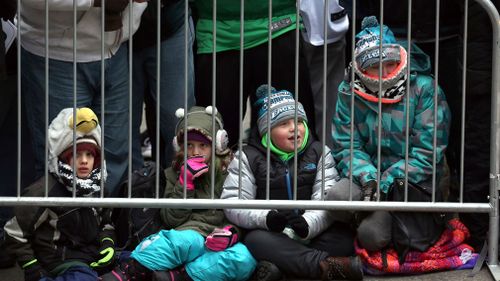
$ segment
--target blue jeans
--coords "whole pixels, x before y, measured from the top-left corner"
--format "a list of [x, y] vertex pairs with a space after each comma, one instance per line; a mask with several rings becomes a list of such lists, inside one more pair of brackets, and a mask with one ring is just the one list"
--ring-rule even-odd
[[257, 263], [243, 243], [238, 243], [222, 251], [213, 252], [207, 249], [204, 244], [205, 238], [200, 234], [193, 230], [161, 230], [161, 231], [148, 237], [141, 242], [132, 253], [131, 257], [150, 270], [169, 270], [184, 265], [189, 276], [196, 281], [212, 280], [233, 281], [243, 281], [248, 279], [254, 270]]
[[[129, 68], [127, 56], [128, 50], [125, 42], [114, 56], [105, 60], [105, 75], [104, 122], [102, 122], [101, 109], [101, 79], [100, 75], [101, 61], [82, 63], [76, 63], [76, 107], [90, 107], [100, 119], [104, 134], [104, 149], [108, 175], [105, 187], [107, 194], [113, 194], [113, 192], [124, 176], [128, 165], [128, 156], [129, 88], [128, 73]], [[37, 178], [43, 175], [46, 169], [45, 148], [46, 131], [45, 116], [45, 58], [33, 54], [23, 49], [21, 53], [22, 81], [22, 94], [27, 113], [27, 120], [31, 133], [36, 165]], [[48, 114], [49, 122], [54, 119], [61, 110], [73, 106], [73, 62], [69, 62], [49, 59], [49, 95]]]
[[[184, 70], [185, 59], [184, 52], [185, 48], [184, 25], [177, 32], [161, 42], [160, 71], [160, 133], [166, 143], [165, 152], [165, 159], [168, 164], [173, 159], [174, 153], [171, 142], [175, 134], [175, 129], [178, 119], [175, 115], [176, 109], [185, 107], [185, 98], [186, 91], [184, 81], [185, 81]], [[132, 115], [133, 141], [132, 145], [133, 165], [134, 170], [142, 167], [144, 162], [141, 154], [140, 127], [142, 118], [142, 114], [144, 95], [151, 95], [155, 103], [157, 102], [156, 84], [157, 78], [157, 66], [156, 45], [144, 49], [133, 52], [133, 96]], [[192, 20], [190, 17], [188, 32], [188, 47], [187, 58], [188, 62], [187, 77], [187, 88], [188, 108], [194, 105], [194, 77], [193, 54], [192, 47], [194, 39], [194, 30]], [[156, 128], [148, 128], [148, 130], [156, 130]], [[159, 148], [158, 143], [155, 147]]]

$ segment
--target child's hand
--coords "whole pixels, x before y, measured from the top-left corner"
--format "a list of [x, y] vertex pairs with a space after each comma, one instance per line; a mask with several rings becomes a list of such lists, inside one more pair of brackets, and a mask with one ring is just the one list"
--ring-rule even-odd
[[303, 216], [301, 215], [305, 212], [304, 211], [300, 212], [291, 211], [293, 212], [288, 212], [286, 217], [287, 219], [288, 224], [295, 232], [299, 237], [304, 238], [308, 236], [309, 232], [309, 226], [307, 222]]
[[[186, 165], [183, 164], [180, 169], [180, 173], [179, 180], [180, 184], [184, 186], [184, 173], [186, 173], [186, 186], [187, 190], [194, 190], [194, 179], [195, 179], [209, 171], [209, 166], [205, 162], [205, 157], [201, 156], [195, 156], [190, 158], [186, 160]], [[183, 168], [186, 166], [186, 170]]]
[[104, 267], [109, 265], [114, 261], [115, 257], [115, 253], [114, 242], [111, 238], [107, 237], [103, 239], [102, 240], [100, 250], [99, 255], [100, 253], [100, 259], [97, 261], [90, 264], [91, 267]]
[[216, 228], [206, 239], [205, 244], [207, 248], [213, 251], [221, 251], [226, 249], [238, 242], [238, 235], [236, 229], [232, 226], [228, 225], [223, 228]]
[[272, 211], [269, 211], [266, 217], [266, 225], [268, 229], [269, 230], [273, 232], [282, 232], [285, 227], [287, 223], [287, 212], [271, 210]]

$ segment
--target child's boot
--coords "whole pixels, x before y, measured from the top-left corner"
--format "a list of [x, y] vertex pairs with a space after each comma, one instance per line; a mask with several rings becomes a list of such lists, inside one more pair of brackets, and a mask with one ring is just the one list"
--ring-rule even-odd
[[322, 271], [322, 280], [328, 280], [326, 281], [335, 280], [363, 280], [363, 272], [361, 260], [356, 256], [354, 257], [328, 257], [324, 260], [320, 262], [320, 266]]
[[279, 269], [275, 264], [268, 261], [259, 261], [255, 270], [250, 280], [253, 281], [274, 281], [281, 280], [283, 276], [282, 272]]
[[176, 269], [165, 271], [155, 271], [152, 273], [152, 277], [151, 281], [193, 281], [187, 273], [184, 267]]

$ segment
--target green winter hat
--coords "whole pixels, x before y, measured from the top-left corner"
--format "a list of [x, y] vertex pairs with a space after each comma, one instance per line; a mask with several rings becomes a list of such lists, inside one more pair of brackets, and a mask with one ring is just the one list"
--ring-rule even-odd
[[[222, 116], [215, 107], [210, 106], [206, 107], [194, 106], [188, 110], [187, 115], [182, 107], [176, 110], [175, 114], [179, 120], [176, 126], [175, 131], [176, 134], [173, 140], [173, 146], [176, 151], [180, 151], [181, 148], [179, 144], [183, 143], [184, 139], [184, 131], [194, 131], [203, 135], [215, 145], [217, 155], [225, 155], [228, 151], [228, 139], [227, 132], [224, 130]], [[215, 138], [214, 140], [212, 124], [213, 112], [215, 112]], [[185, 130], [185, 120], [187, 117], [187, 130]]]

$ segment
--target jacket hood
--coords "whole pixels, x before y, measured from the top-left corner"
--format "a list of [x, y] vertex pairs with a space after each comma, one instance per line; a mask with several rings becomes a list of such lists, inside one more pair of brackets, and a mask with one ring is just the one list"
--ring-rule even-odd
[[[61, 153], [73, 145], [73, 135], [77, 140], [84, 137], [91, 138], [96, 142], [98, 147], [101, 148], [101, 128], [97, 117], [91, 109], [87, 108], [76, 108], [75, 121], [73, 121], [73, 108], [65, 108], [52, 121], [48, 129], [48, 145], [49, 153], [48, 166], [49, 172], [59, 176], [58, 161]], [[102, 177], [105, 181], [106, 175], [106, 166], [104, 162], [102, 168]], [[77, 130], [73, 130], [74, 126]]]

